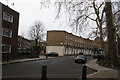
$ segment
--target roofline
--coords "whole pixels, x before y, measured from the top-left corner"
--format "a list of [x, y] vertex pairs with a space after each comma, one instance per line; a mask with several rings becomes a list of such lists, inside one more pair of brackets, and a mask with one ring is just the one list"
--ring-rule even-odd
[[1, 5], [2, 3], [2, 6], [8, 7], [8, 8], [17, 13], [20, 14], [20, 13], [15, 10], [11, 8], [7, 5], [1, 2], [0, 3]]
[[59, 32], [63, 32], [73, 35], [73, 36], [81, 38], [85, 40], [93, 41], [95, 40], [91, 40], [87, 38], [87, 39], [80, 36], [75, 35], [72, 33], [68, 32], [64, 30], [50, 30], [46, 32], [53, 32], [51, 31]]

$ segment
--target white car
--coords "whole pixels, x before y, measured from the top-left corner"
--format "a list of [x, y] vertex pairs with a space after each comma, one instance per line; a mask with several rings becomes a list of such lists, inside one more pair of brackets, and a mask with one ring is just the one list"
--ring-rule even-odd
[[87, 58], [83, 55], [78, 55], [75, 59], [75, 63], [79, 63], [84, 64], [87, 62]]

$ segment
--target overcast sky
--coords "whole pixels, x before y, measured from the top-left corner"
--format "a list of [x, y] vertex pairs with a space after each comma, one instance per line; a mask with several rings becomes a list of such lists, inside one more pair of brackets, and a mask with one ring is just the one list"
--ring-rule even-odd
[[[23, 36], [27, 38], [29, 38], [29, 35], [28, 35], [30, 27], [34, 24], [35, 21], [41, 21], [44, 25], [46, 27], [46, 31], [51, 30], [64, 30], [71, 33], [72, 31], [72, 30], [68, 25], [66, 20], [66, 16], [64, 12], [63, 15], [59, 20], [57, 20], [55, 19], [56, 15], [56, 9], [54, 4], [51, 4], [49, 8], [42, 8], [41, 10], [41, 6], [40, 1], [43, 1], [41, 0], [0, 0], [0, 2], [1, 2], [6, 5], [7, 5], [11, 8], [15, 10], [20, 13], [19, 24], [19, 30], [18, 34]], [[85, 28], [84, 33], [83, 31], [81, 36], [86, 37], [87, 37], [88, 33], [92, 30]], [[92, 27], [94, 23], [91, 22]], [[11, 4], [15, 3], [14, 4], [14, 5]], [[50, 0], [53, 1], [55, 0]], [[96, 26], [95, 24], [94, 26]]]
[[[24, 36], [24, 37], [28, 37], [29, 36], [28, 33], [30, 28], [33, 24], [34, 22], [39, 20], [40, 21], [43, 23], [46, 28], [46, 30], [65, 30], [69, 32], [71, 32], [71, 27], [70, 29], [64, 21], [64, 24], [61, 24], [62, 20], [63, 19], [57, 20], [55, 20], [56, 14], [56, 10], [54, 6], [53, 7], [51, 3], [51, 7], [47, 8], [42, 8], [41, 10], [40, 5], [40, 0], [7, 0], [9, 1], [5, 0], [0, 0], [0, 2], [1, 2], [7, 5], [11, 8], [15, 10], [20, 13], [19, 26], [19, 30], [18, 34]], [[14, 5], [11, 4], [14, 3]]]

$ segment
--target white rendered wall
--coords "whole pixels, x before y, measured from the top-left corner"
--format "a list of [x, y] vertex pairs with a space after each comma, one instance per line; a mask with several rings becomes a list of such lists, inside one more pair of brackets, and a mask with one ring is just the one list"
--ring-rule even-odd
[[90, 55], [91, 54], [91, 50], [82, 50], [69, 48], [66, 49], [66, 53], [65, 51], [65, 47], [63, 46], [46, 46], [46, 53], [55, 52], [59, 53], [60, 56], [63, 56], [65, 54], [79, 54], [79, 52], [83, 52], [85, 56], [86, 55]]
[[46, 46], [46, 53], [55, 52], [59, 53], [59, 56], [63, 56], [64, 54], [64, 47], [62, 46]]

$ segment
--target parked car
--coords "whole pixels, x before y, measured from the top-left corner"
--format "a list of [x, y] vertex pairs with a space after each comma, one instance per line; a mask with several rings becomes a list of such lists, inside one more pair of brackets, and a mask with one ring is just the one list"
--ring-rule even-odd
[[105, 57], [101, 54], [93, 54], [92, 56], [94, 59], [98, 59], [103, 58]]
[[94, 55], [92, 52], [91, 56], [93, 57]]
[[75, 59], [75, 63], [79, 63], [84, 64], [87, 62], [87, 58], [83, 55], [78, 55]]
[[82, 51], [81, 53], [80, 51], [79, 55], [83, 55]]
[[57, 57], [59, 56], [59, 54], [55, 52], [53, 52], [45, 54], [45, 56]]

